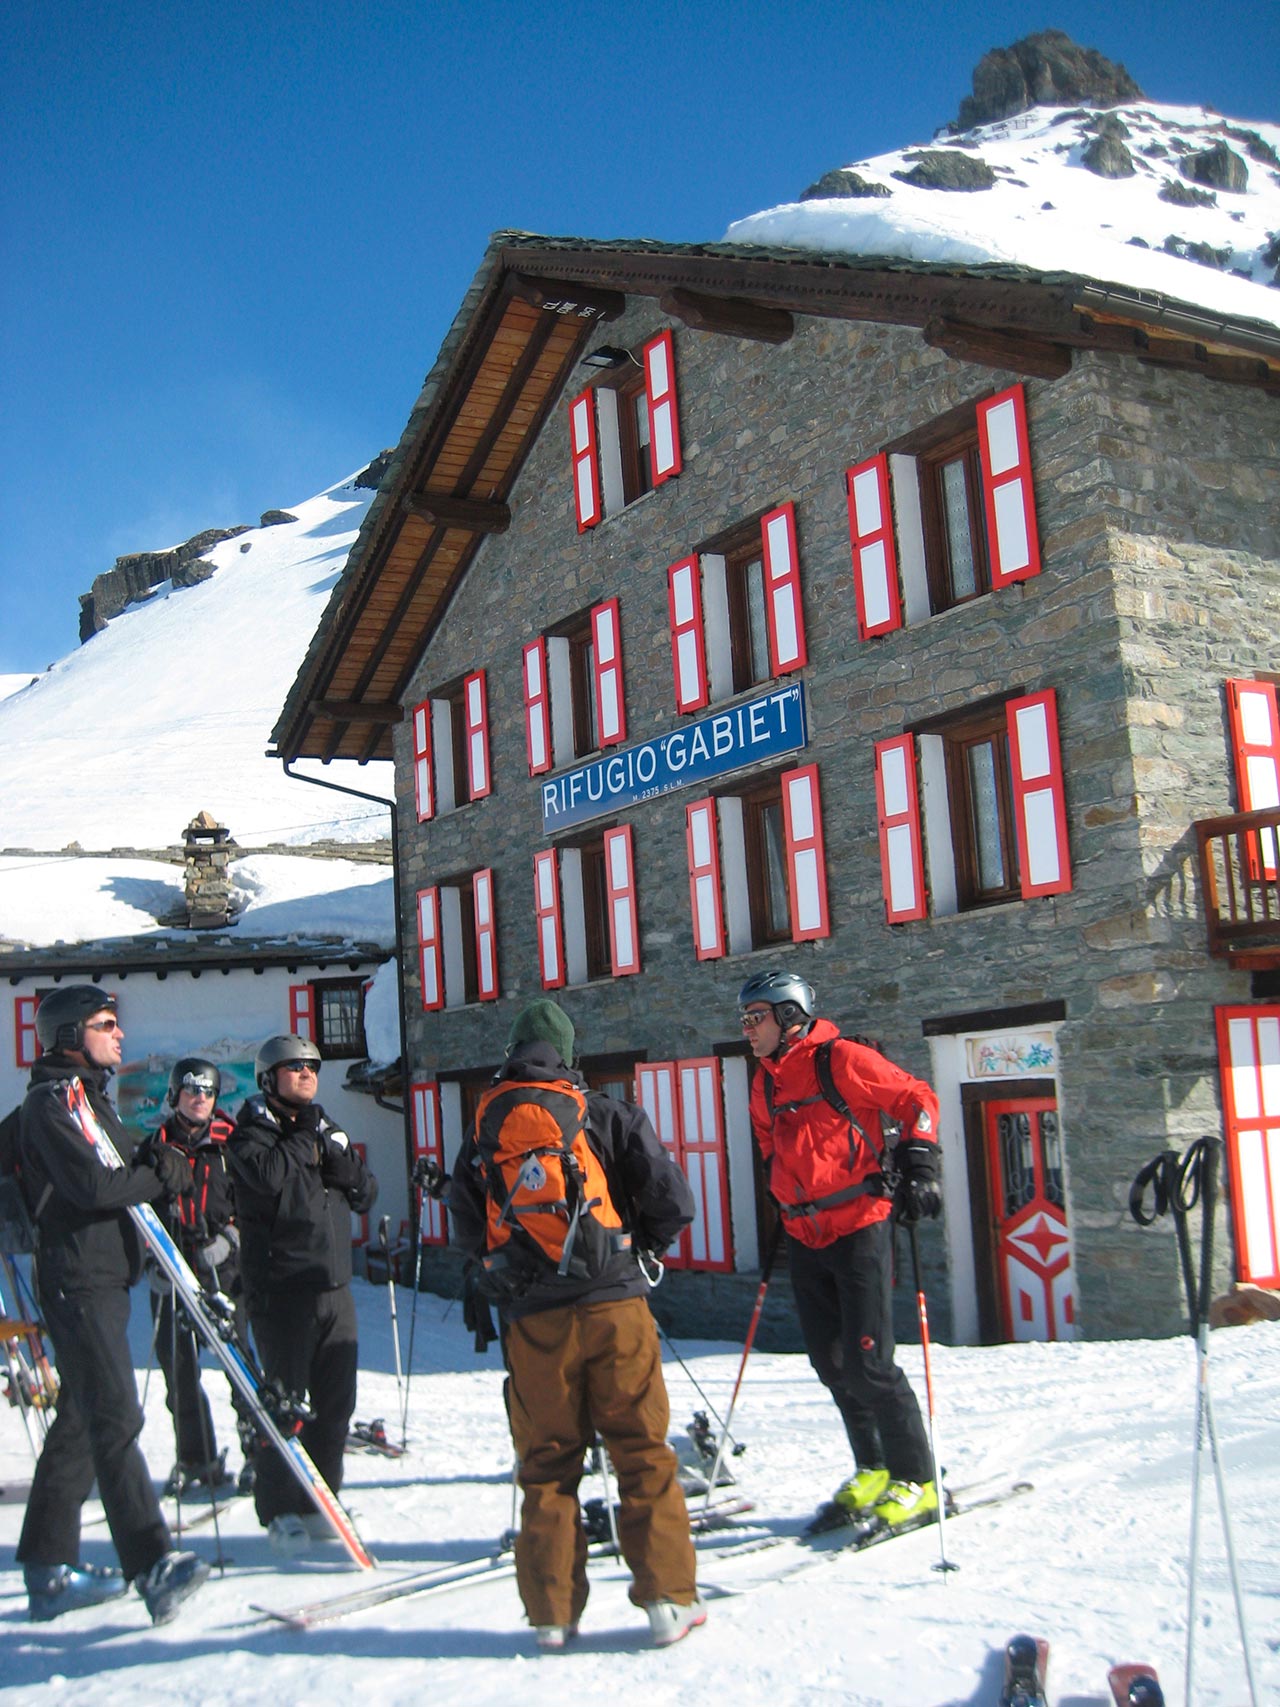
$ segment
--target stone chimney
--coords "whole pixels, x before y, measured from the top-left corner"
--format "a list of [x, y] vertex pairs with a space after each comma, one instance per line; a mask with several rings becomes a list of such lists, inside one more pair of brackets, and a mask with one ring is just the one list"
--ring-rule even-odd
[[188, 928], [195, 930], [225, 927], [233, 923], [229, 866], [230, 850], [235, 847], [228, 829], [220, 824], [207, 812], [201, 811], [188, 825], [183, 834], [185, 853], [185, 900]]

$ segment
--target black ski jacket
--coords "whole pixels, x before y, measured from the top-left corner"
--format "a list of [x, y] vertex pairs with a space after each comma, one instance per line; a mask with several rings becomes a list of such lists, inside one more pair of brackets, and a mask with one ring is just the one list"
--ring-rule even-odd
[[348, 1143], [340, 1152], [329, 1136], [340, 1131], [317, 1104], [310, 1105], [319, 1121], [315, 1129], [300, 1125], [283, 1106], [258, 1096], [244, 1102], [227, 1148], [240, 1235], [241, 1274], [251, 1313], [275, 1293], [330, 1291], [347, 1284], [352, 1276], [350, 1213], [366, 1214], [376, 1200], [378, 1183]]
[[220, 1108], [215, 1110], [210, 1120], [198, 1128], [190, 1127], [175, 1113], [156, 1131], [139, 1152], [144, 1158], [152, 1145], [173, 1146], [183, 1154], [192, 1169], [192, 1187], [164, 1205], [158, 1212], [188, 1261], [207, 1288], [214, 1282], [205, 1255], [212, 1247], [218, 1254], [216, 1277], [218, 1289], [231, 1296], [238, 1288], [239, 1259], [232, 1180], [227, 1158], [228, 1141], [234, 1129], [232, 1120]]
[[[28, 1093], [21, 1110], [18, 1142], [25, 1194], [32, 1207], [42, 1204], [37, 1222], [38, 1247], [37, 1266], [40, 1288], [70, 1293], [134, 1284], [141, 1272], [143, 1244], [126, 1211], [129, 1206], [153, 1201], [164, 1195], [160, 1180], [150, 1167], [133, 1161], [136, 1141], [121, 1121], [107, 1094], [109, 1071], [86, 1067], [55, 1051], [42, 1056], [33, 1067]], [[77, 1077], [84, 1086], [90, 1106], [126, 1164], [116, 1170], [103, 1164], [74, 1121], [67, 1107], [66, 1086]]]
[[[516, 1299], [502, 1302], [500, 1312], [507, 1321], [586, 1299], [596, 1302], [645, 1295], [649, 1288], [636, 1259], [637, 1250], [661, 1254], [694, 1218], [695, 1202], [688, 1181], [658, 1138], [644, 1110], [587, 1088], [580, 1075], [564, 1064], [550, 1044], [532, 1041], [514, 1048], [499, 1077], [525, 1081], [568, 1080], [587, 1091], [587, 1136], [606, 1173], [613, 1202], [633, 1241], [633, 1249], [612, 1257], [601, 1275], [591, 1281], [559, 1276], [551, 1264]], [[450, 1182], [447, 1199], [452, 1244], [479, 1263], [487, 1252], [487, 1200], [473, 1125], [463, 1143]]]

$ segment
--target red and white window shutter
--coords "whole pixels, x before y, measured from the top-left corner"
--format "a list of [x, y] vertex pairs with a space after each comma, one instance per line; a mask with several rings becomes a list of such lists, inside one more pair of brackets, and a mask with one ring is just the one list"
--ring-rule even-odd
[[1006, 702], [1010, 755], [1010, 768], [1022, 892], [1024, 899], [1069, 892], [1072, 888], [1063, 775], [1054, 689]]
[[559, 988], [565, 984], [565, 974], [557, 850], [553, 848], [534, 853], [535, 918], [541, 979], [544, 988]]
[[726, 952], [717, 830], [716, 804], [714, 798], [708, 797], [688, 805], [686, 811], [686, 832], [693, 930], [697, 960], [721, 958]]
[[668, 571], [670, 624], [672, 640], [676, 703], [678, 711], [687, 713], [708, 704], [709, 686], [703, 619], [700, 566], [696, 554], [673, 564]]
[[921, 821], [918, 793], [914, 736], [908, 733], [875, 744], [875, 779], [883, 890], [887, 923], [894, 924], [925, 918], [927, 907], [923, 868]]
[[428, 699], [414, 707], [412, 717], [413, 754], [416, 812], [418, 822], [430, 820], [434, 813], [433, 780], [433, 757], [431, 715], [431, 705]]
[[591, 623], [594, 669], [594, 686], [598, 736], [601, 748], [625, 741], [626, 729], [619, 602], [615, 596], [594, 607], [591, 613]]
[[571, 460], [577, 525], [580, 532], [596, 525], [602, 517], [601, 492], [597, 447], [594, 393], [590, 387], [570, 403]]
[[485, 670], [479, 670], [467, 676], [463, 682], [464, 712], [468, 774], [469, 797], [474, 800], [488, 795], [491, 791], [487, 710], [487, 692]]
[[691, 1268], [707, 1271], [728, 1271], [731, 1266], [726, 1152], [720, 1062], [713, 1057], [677, 1061], [682, 1158], [682, 1165], [692, 1189], [696, 1206], [695, 1217], [687, 1232]]
[[494, 877], [491, 867], [475, 871], [472, 880], [477, 988], [478, 997], [481, 1001], [498, 999], [499, 994], [499, 982], [494, 894]]
[[[683, 1149], [681, 1141], [677, 1092], [677, 1065], [673, 1060], [637, 1064], [635, 1071], [636, 1101], [648, 1116], [656, 1134], [678, 1165], [683, 1166]], [[684, 1229], [663, 1255], [667, 1267], [678, 1268], [688, 1266], [690, 1241], [688, 1229]]]
[[289, 1003], [290, 1029], [292, 1034], [312, 1042], [316, 1040], [315, 992], [309, 984], [289, 985]]
[[782, 773], [781, 781], [787, 864], [792, 920], [792, 937], [796, 942], [827, 937], [830, 933], [817, 765], [810, 765]]
[[678, 414], [673, 337], [671, 330], [666, 330], [645, 345], [643, 355], [650, 433], [653, 483], [655, 487], [681, 472], [682, 461]]
[[[1276, 686], [1269, 681], [1232, 679], [1226, 682], [1228, 708], [1233, 749], [1238, 810], [1242, 812], [1260, 811], [1280, 804], [1280, 718], [1278, 714]], [[1251, 839], [1249, 851], [1252, 875], [1275, 880], [1278, 868], [1276, 838], [1272, 830], [1259, 831], [1256, 844]]]
[[19, 1068], [27, 1068], [33, 1065], [41, 1053], [35, 1027], [35, 1017], [38, 999], [35, 995], [14, 997], [15, 1064]]
[[640, 972], [640, 949], [632, 829], [629, 823], [604, 833], [603, 840], [607, 906], [609, 921], [612, 973], [616, 977]]
[[796, 670], [807, 663], [794, 506], [788, 502], [762, 517], [762, 532], [767, 623], [772, 674], [779, 675]]
[[997, 589], [1038, 574], [1041, 567], [1024, 393], [1021, 383], [977, 405], [978, 442], [988, 534], [992, 586]]
[[902, 624], [902, 617], [887, 455], [883, 453], [847, 470], [847, 496], [859, 638], [865, 639], [898, 629]]
[[432, 886], [417, 893], [417, 923], [422, 1006], [425, 1011], [437, 1010], [444, 1007], [443, 947], [438, 886]]
[[[429, 1159], [443, 1170], [444, 1162], [439, 1087], [436, 1081], [419, 1081], [411, 1085], [412, 1132], [415, 1161]], [[449, 1240], [443, 1204], [424, 1191], [421, 1203], [421, 1235], [423, 1245], [444, 1246]]]
[[1271, 1003], [1216, 1009], [1219, 1061], [1238, 1278], [1263, 1287], [1280, 1288], [1280, 1006]]
[[522, 664], [527, 753], [530, 775], [537, 775], [551, 768], [553, 758], [551, 737], [549, 684], [545, 638], [540, 637], [522, 647]]

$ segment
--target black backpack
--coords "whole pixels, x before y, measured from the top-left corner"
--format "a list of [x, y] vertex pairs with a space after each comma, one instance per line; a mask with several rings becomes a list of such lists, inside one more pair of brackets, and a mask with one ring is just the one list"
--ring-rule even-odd
[[52, 1188], [47, 1182], [35, 1206], [29, 1205], [23, 1180], [18, 1144], [20, 1124], [20, 1108], [15, 1108], [0, 1121], [0, 1250], [9, 1255], [31, 1255], [37, 1248], [37, 1222]]

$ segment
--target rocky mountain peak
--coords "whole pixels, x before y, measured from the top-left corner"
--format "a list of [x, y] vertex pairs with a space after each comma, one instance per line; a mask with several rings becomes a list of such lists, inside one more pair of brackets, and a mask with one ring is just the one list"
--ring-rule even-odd
[[982, 57], [972, 75], [973, 94], [963, 99], [952, 131], [963, 131], [1013, 116], [1036, 106], [1069, 106], [1108, 107], [1143, 98], [1143, 92], [1122, 65], [1109, 60], [1094, 48], [1082, 48], [1061, 30], [1051, 29], [1022, 38], [1007, 48], [993, 48]]

